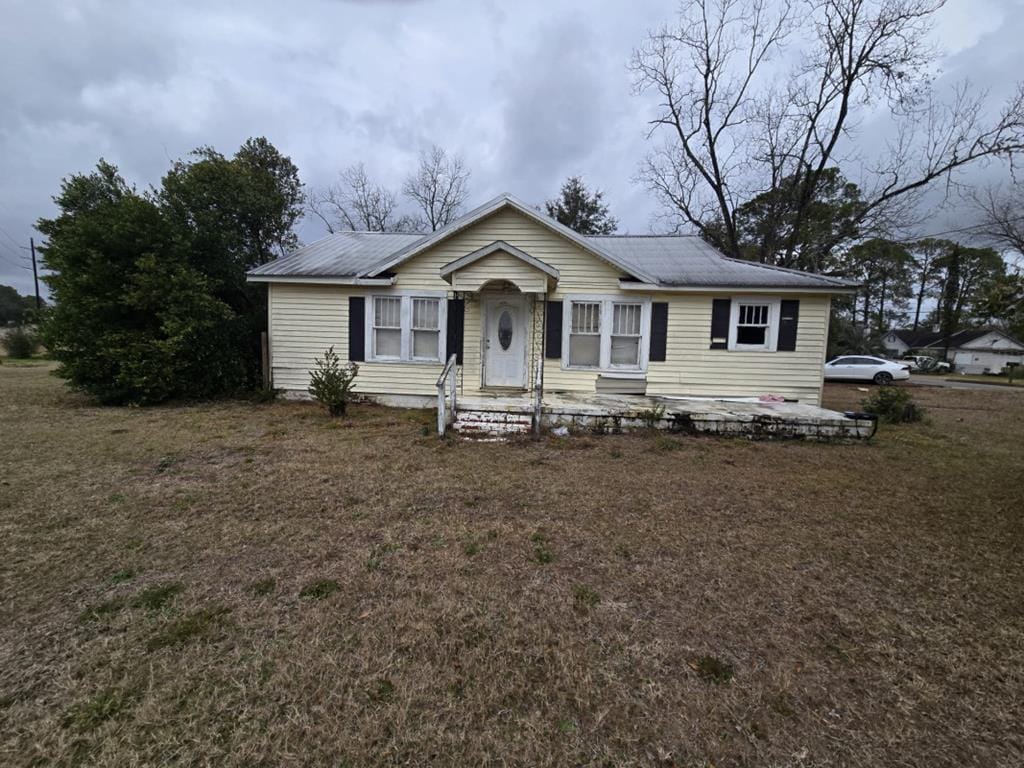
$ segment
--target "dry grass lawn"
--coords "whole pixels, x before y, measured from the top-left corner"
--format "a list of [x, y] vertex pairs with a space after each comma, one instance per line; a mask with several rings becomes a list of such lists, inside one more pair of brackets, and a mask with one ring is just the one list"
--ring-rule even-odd
[[[1014, 391], [915, 390], [933, 418], [930, 425], [885, 427], [871, 444], [824, 445], [660, 436], [580, 437], [541, 444], [440, 442], [430, 431], [432, 413], [357, 406], [349, 419], [333, 421], [314, 405], [225, 403], [145, 409], [102, 409], [65, 390], [43, 367], [4, 364], [0, 374], [0, 765], [83, 765], [366, 766], [371, 765], [1018, 766], [1024, 763], [1024, 396]], [[829, 405], [851, 407], [862, 396], [852, 385], [829, 388]]]

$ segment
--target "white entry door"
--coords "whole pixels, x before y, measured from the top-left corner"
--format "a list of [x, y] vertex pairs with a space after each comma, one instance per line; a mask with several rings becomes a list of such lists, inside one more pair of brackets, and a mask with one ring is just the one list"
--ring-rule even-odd
[[485, 298], [484, 359], [483, 386], [526, 388], [526, 352], [527, 306], [525, 297], [519, 294], [511, 294]]

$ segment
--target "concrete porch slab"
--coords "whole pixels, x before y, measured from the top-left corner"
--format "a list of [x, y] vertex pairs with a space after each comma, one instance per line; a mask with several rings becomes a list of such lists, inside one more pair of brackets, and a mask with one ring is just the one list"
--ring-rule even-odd
[[[560, 393], [544, 395], [541, 423], [546, 427], [565, 426], [574, 430], [597, 432], [618, 432], [646, 428], [662, 429], [688, 433], [743, 435], [758, 438], [791, 438], [815, 440], [860, 439], [870, 437], [874, 429], [873, 421], [863, 419], [849, 419], [839, 412], [805, 404], [788, 402], [776, 403], [759, 402], [756, 398], [700, 398]], [[485, 394], [459, 398], [455, 430], [465, 434], [485, 434], [489, 436], [524, 432], [532, 419], [534, 404], [531, 395]]]

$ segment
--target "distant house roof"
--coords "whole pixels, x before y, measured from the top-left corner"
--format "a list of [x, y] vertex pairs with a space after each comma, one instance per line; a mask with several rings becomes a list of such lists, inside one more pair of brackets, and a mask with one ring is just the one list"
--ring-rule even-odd
[[508, 207], [573, 242], [596, 257], [617, 267], [629, 280], [672, 288], [744, 288], [815, 289], [830, 292], [850, 291], [858, 285], [854, 281], [777, 267], [726, 257], [696, 235], [617, 235], [583, 236], [507, 194], [493, 199], [436, 232], [425, 234], [406, 234], [355, 232], [339, 232], [300, 248], [283, 257], [249, 271], [249, 278], [265, 282], [276, 278], [337, 278], [354, 281], [379, 279], [412, 257], [503, 208]]
[[[894, 329], [889, 332], [912, 349], [940, 348], [945, 346], [944, 335], [940, 332], [925, 330]], [[949, 344], [951, 348], [964, 346], [991, 333], [996, 333], [1019, 345], [1019, 341], [999, 329], [987, 327], [957, 331], [950, 335]]]

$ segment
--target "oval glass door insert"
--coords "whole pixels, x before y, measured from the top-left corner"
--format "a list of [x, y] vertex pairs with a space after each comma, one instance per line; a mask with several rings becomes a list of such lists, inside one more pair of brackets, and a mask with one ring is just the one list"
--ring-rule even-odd
[[508, 350], [511, 343], [513, 332], [513, 320], [509, 310], [504, 310], [500, 316], [498, 324], [498, 339], [501, 346], [502, 350]]

